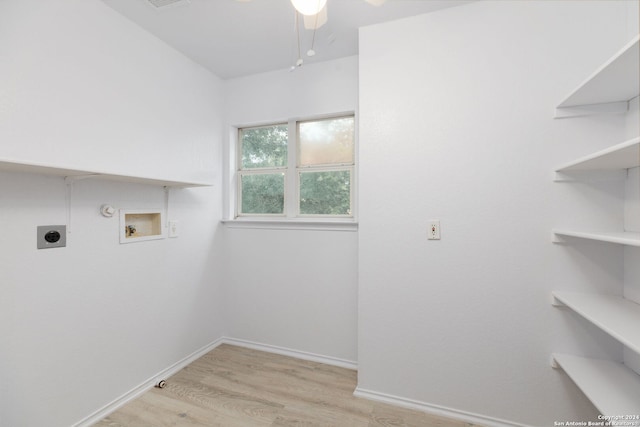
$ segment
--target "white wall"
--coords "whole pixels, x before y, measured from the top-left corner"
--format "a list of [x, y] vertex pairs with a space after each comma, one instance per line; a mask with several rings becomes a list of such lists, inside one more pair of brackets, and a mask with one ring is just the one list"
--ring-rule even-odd
[[[630, 169], [626, 182], [625, 211], [625, 231], [640, 231], [640, 168]], [[625, 247], [624, 252], [625, 259], [624, 264], [624, 296], [640, 304], [640, 248], [632, 247]], [[630, 104], [629, 112], [627, 114], [627, 138], [637, 137], [640, 133], [640, 98], [636, 97]], [[640, 0], [629, 4], [629, 18], [627, 26], [627, 32], [629, 40], [640, 32]], [[640, 375], [640, 355], [624, 347], [624, 362]]]
[[[640, 232], [640, 168], [633, 168], [628, 171], [625, 189], [625, 230]], [[640, 303], [640, 248], [625, 247], [625, 297]], [[627, 133], [626, 138], [629, 139], [640, 135], [640, 99], [636, 98], [630, 105], [630, 110], [627, 114]]]
[[[598, 1], [487, 1], [363, 29], [360, 34], [360, 166], [359, 293], [359, 391], [374, 396], [404, 399], [427, 407], [480, 416], [488, 425], [502, 420], [533, 425], [550, 425], [557, 420], [587, 420], [597, 413], [562, 371], [549, 368], [550, 353], [563, 352], [622, 360], [622, 345], [576, 316], [550, 306], [550, 292], [555, 288], [623, 293], [623, 249], [584, 242], [560, 247], [550, 242], [553, 226], [590, 224], [620, 227], [623, 221], [624, 191], [618, 183], [561, 184], [552, 182], [554, 166], [624, 139], [625, 118], [618, 116], [553, 120], [554, 106], [627, 41], [628, 2]], [[430, 219], [441, 219], [442, 241], [428, 241], [425, 230]]]
[[156, 186], [110, 182], [88, 179], [74, 183], [70, 213], [72, 220], [66, 248], [36, 250], [36, 225], [65, 224], [65, 185], [62, 178], [0, 171], [0, 223], [5, 228], [0, 238], [0, 337], [0, 426], [71, 426], [169, 366], [225, 334], [222, 308], [220, 239], [217, 230], [221, 212], [220, 171], [222, 84], [216, 77], [140, 29], [97, 0], [3, 0], [0, 9], [0, 158], [158, 177], [214, 181], [217, 187], [170, 191], [170, 217], [181, 222], [181, 234], [179, 238], [119, 245], [117, 218], [102, 218], [97, 209], [106, 202], [118, 208], [163, 208], [163, 189]]
[[[633, 168], [628, 171], [625, 190], [625, 230], [640, 232], [640, 168]], [[628, 246], [624, 250], [624, 284], [624, 296], [640, 304], [640, 248]], [[629, 112], [627, 114], [627, 139], [640, 136], [640, 97], [636, 97], [630, 104]], [[624, 354], [624, 362], [640, 375], [640, 355], [625, 347]], [[639, 1], [632, 12], [635, 13], [634, 25], [630, 25], [631, 29], [630, 36], [638, 33], [639, 22], [637, 18], [640, 14]]]
[[105, 171], [200, 181], [212, 180], [217, 165], [211, 141], [217, 118], [211, 115], [219, 106], [219, 79], [135, 25], [99, 1], [79, 1], [9, 0], [2, 2], [2, 14], [0, 18], [0, 46], [2, 93], [0, 140], [10, 142], [2, 145], [2, 157], [12, 159]]
[[[640, 231], [640, 168], [633, 168], [629, 173], [626, 185], [625, 210], [625, 230], [630, 231]], [[637, 97], [629, 102], [629, 110], [626, 116], [626, 139], [630, 139], [640, 135], [640, 97]], [[629, 2], [629, 22], [627, 26], [627, 33], [628, 39], [631, 39], [640, 32], [640, 1]], [[627, 284], [636, 284], [640, 293], [640, 275], [637, 275], [637, 280], [631, 281], [626, 281]], [[635, 300], [640, 302], [640, 296]], [[628, 248], [631, 252], [634, 248]]]
[[[248, 229], [225, 228], [226, 302], [230, 320], [229, 336], [247, 341], [277, 346], [349, 362], [357, 361], [357, 231], [327, 231]], [[351, 57], [302, 67], [291, 73], [285, 70], [225, 81], [227, 122], [229, 134], [238, 126], [278, 122], [292, 118], [305, 118], [333, 113], [355, 111], [357, 106], [357, 57]]]

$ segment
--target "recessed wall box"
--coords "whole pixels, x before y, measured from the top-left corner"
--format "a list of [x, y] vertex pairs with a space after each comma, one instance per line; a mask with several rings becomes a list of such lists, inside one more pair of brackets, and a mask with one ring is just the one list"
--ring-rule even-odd
[[165, 238], [163, 215], [162, 210], [130, 210], [120, 209], [120, 243], [127, 243], [145, 241]]
[[37, 226], [37, 248], [40, 249], [53, 248], [66, 246], [66, 225], [52, 225], [48, 226]]

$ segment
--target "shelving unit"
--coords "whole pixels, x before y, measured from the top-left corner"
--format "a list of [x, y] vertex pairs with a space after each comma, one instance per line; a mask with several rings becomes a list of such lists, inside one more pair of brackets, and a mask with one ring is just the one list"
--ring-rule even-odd
[[562, 101], [558, 104], [557, 108], [561, 109], [593, 105], [619, 103], [621, 112], [627, 111], [626, 103], [640, 94], [640, 83], [638, 77], [640, 73], [640, 35], [635, 37], [600, 67]]
[[640, 376], [620, 363], [602, 360], [592, 359], [562, 354], [552, 354], [553, 361], [562, 368], [602, 414], [608, 416], [640, 414]]
[[131, 175], [114, 174], [101, 171], [95, 171], [65, 168], [42, 164], [34, 163], [17, 162], [12, 160], [0, 159], [0, 171], [22, 172], [65, 177], [76, 178], [93, 178], [144, 184], [158, 185], [160, 186], [182, 188], [211, 186], [212, 183], [171, 180]]
[[[630, 41], [557, 105], [555, 118], [572, 117], [605, 113], [626, 113], [629, 109], [629, 101], [640, 95], [640, 34]], [[603, 415], [627, 415], [640, 414], [640, 376], [635, 371], [621, 363], [554, 353], [552, 357], [554, 367], [561, 367]], [[617, 340], [633, 352], [640, 354], [640, 305], [620, 296], [586, 293], [556, 291], [552, 291], [553, 305], [560, 307], [566, 306]], [[561, 174], [574, 172], [591, 173], [595, 171], [622, 171], [640, 166], [640, 137], [636, 137], [606, 149], [578, 158], [559, 167], [554, 171]], [[608, 231], [570, 228], [553, 230], [555, 241], [563, 241], [562, 237], [579, 238], [630, 246], [640, 247], [640, 232], [620, 231]], [[640, 420], [629, 420], [634, 422], [640, 427]]]
[[558, 229], [554, 229], [553, 232], [556, 236], [563, 236], [593, 240], [630, 246], [640, 247], [640, 233], [636, 232], [618, 232], [596, 231], [574, 230]]
[[568, 292], [554, 291], [552, 294], [556, 302], [553, 304], [558, 306], [565, 305], [634, 351], [640, 353], [640, 305], [621, 297], [612, 295]]
[[[594, 153], [584, 156], [557, 168], [556, 172], [562, 173], [566, 172], [581, 171], [622, 170], [640, 166], [640, 136], [624, 142]], [[561, 229], [554, 229], [553, 232], [556, 236], [562, 236], [587, 239], [631, 246], [640, 246], [640, 233], [636, 232], [614, 231], [577, 230]]]

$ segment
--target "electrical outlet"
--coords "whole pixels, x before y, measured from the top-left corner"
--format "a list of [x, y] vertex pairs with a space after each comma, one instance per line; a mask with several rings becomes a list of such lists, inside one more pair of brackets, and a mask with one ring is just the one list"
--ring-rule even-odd
[[438, 220], [433, 220], [429, 222], [428, 235], [428, 239], [431, 240], [440, 240], [441, 238], [440, 221]]
[[61, 247], [66, 247], [66, 225], [51, 225], [49, 226], [37, 226], [37, 249], [41, 249]]

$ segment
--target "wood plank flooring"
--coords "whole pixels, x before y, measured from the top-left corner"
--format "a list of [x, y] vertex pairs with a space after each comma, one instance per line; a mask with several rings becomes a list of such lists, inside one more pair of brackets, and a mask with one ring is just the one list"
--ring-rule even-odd
[[354, 397], [352, 394], [356, 386], [356, 371], [225, 344], [218, 347], [169, 378], [164, 389], [154, 388], [97, 423], [93, 427], [203, 426], [240, 427], [267, 426], [276, 427], [293, 426], [300, 427], [323, 426], [367, 427], [382, 426], [429, 427], [472, 427], [468, 423], [426, 414]]

